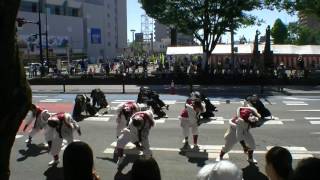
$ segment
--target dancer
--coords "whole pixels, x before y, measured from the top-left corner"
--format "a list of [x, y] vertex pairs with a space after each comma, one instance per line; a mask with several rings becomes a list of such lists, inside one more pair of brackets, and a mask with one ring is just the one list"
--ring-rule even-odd
[[24, 118], [25, 125], [23, 129], [23, 131], [27, 131], [26, 130], [33, 121], [34, 121], [34, 124], [32, 129], [30, 133], [29, 132], [28, 140], [27, 138], [25, 142], [29, 145], [30, 143], [31, 145], [32, 139], [35, 135], [36, 134], [41, 131], [41, 130], [46, 128], [48, 119], [50, 116], [48, 110], [42, 108], [33, 104], [32, 104], [30, 109], [25, 119]]
[[251, 124], [257, 122], [261, 116], [257, 111], [255, 108], [242, 106], [244, 107], [242, 107], [237, 108], [237, 116], [230, 120], [230, 125], [226, 132], [224, 136], [225, 141], [225, 145], [223, 147], [217, 160], [218, 161], [222, 160], [225, 153], [229, 152], [232, 148], [237, 142], [241, 142], [240, 143], [244, 149], [244, 152], [248, 154], [248, 162], [252, 163], [256, 163], [257, 161], [253, 158], [253, 154], [255, 147], [255, 142], [253, 137], [249, 130], [250, 130]]
[[120, 136], [118, 137], [116, 151], [117, 151], [118, 159], [117, 164], [118, 166], [123, 162], [124, 158], [124, 147], [125, 147], [127, 143], [131, 142], [135, 144], [139, 149], [142, 149], [143, 153], [146, 157], [152, 156], [152, 153], [150, 149], [149, 140], [148, 138], [150, 130], [155, 124], [153, 114], [151, 110], [146, 110], [148, 111], [141, 111], [134, 114], [132, 116], [129, 123], [128, 128], [124, 128], [121, 132]]
[[186, 104], [179, 117], [180, 121], [180, 124], [182, 128], [184, 139], [183, 141], [184, 145], [183, 147], [185, 148], [189, 147], [189, 143], [188, 140], [190, 128], [191, 128], [192, 133], [193, 137], [193, 141], [194, 147], [195, 149], [199, 149], [198, 144], [198, 132], [199, 134], [198, 127], [198, 115], [203, 112], [205, 111], [205, 109], [204, 104], [202, 104], [200, 99], [195, 99], [197, 100], [192, 101], [192, 104]]
[[80, 127], [74, 119], [73, 121], [71, 114], [63, 112], [61, 112], [51, 116], [48, 120], [48, 128], [46, 132], [46, 139], [49, 145], [50, 154], [53, 156], [53, 160], [49, 162], [49, 165], [55, 165], [59, 163], [60, 162], [59, 158], [59, 154], [64, 138], [67, 142], [67, 144], [71, 143], [74, 139], [73, 132], [76, 130], [80, 136], [81, 132]]

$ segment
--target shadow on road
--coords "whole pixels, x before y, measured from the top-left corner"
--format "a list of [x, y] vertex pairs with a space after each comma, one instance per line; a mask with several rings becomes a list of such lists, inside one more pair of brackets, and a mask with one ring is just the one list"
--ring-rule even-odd
[[49, 167], [44, 173], [44, 176], [46, 176], [46, 180], [61, 180], [65, 179], [63, 177], [63, 168], [61, 167], [51, 166], [53, 167]]
[[208, 157], [208, 153], [206, 152], [202, 152], [198, 150], [200, 149], [192, 149], [189, 144], [187, 147], [185, 146], [181, 148], [179, 154], [188, 158], [188, 162], [192, 163], [197, 164], [198, 167], [203, 167], [205, 164], [205, 160], [206, 162], [209, 158]]
[[27, 147], [27, 149], [20, 149], [19, 152], [22, 156], [23, 157], [18, 158], [17, 161], [23, 161], [27, 159], [29, 157], [35, 157], [40, 155], [43, 154], [47, 153], [47, 148], [45, 147], [41, 144], [29, 144]]
[[267, 176], [266, 176], [262, 173], [260, 172], [259, 167], [258, 167], [254, 164], [249, 164], [248, 166], [242, 169], [243, 171], [243, 179], [246, 180], [268, 180]]

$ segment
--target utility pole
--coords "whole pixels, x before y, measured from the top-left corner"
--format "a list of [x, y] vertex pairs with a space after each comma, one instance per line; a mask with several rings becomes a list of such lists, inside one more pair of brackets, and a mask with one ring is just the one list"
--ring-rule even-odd
[[49, 59], [48, 48], [48, 26], [47, 13], [48, 15], [47, 11], [48, 9], [47, 8], [47, 4], [45, 5], [46, 11], [46, 30], [45, 34], [46, 38], [46, 59], [48, 64]]
[[45, 76], [44, 75], [44, 63], [43, 58], [42, 43], [42, 31], [41, 24], [42, 26], [41, 21], [41, 0], [39, 0], [38, 3], [38, 19], [39, 35], [39, 44], [40, 48], [39, 46], [40, 50], [40, 61], [41, 65], [40, 70], [41, 77]]

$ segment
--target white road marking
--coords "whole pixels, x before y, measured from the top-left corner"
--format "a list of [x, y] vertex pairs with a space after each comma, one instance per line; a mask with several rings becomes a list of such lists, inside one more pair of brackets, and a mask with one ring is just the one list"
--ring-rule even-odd
[[16, 139], [22, 138], [24, 136], [22, 135], [16, 135], [15, 138]]
[[165, 100], [163, 101], [165, 104], [172, 105], [176, 103], [176, 100]]
[[303, 98], [289, 97], [285, 97], [284, 99], [294, 100], [298, 100], [309, 101], [319, 101], [320, 99], [312, 98]]
[[266, 124], [271, 125], [281, 125], [285, 124], [281, 121], [271, 120], [264, 123], [266, 126]]
[[310, 121], [310, 124], [319, 125], [320, 123], [320, 121]]
[[285, 105], [292, 106], [307, 105], [308, 105], [308, 104], [302, 101], [282, 101]]
[[181, 120], [177, 117], [169, 117], [167, 118], [166, 119], [166, 120], [171, 121], [176, 121]]
[[167, 119], [162, 118], [160, 119], [155, 120], [156, 124], [161, 124], [165, 123], [165, 120]]
[[131, 100], [133, 99], [129, 100], [116, 100], [114, 101], [121, 102], [125, 102], [134, 101], [135, 103], [135, 100]]
[[320, 135], [320, 132], [312, 132], [309, 134], [316, 135]]
[[287, 111], [296, 112], [320, 112], [320, 109], [307, 109], [303, 110], [289, 110]]
[[304, 119], [309, 120], [320, 120], [320, 117], [304, 117]]
[[221, 104], [220, 101], [209, 101], [214, 105], [220, 105]]
[[36, 95], [31, 96], [34, 98], [45, 98], [49, 96], [44, 96]]
[[211, 121], [207, 123], [204, 124], [213, 125], [223, 125], [224, 123], [224, 121], [217, 120], [215, 121]]
[[96, 121], [107, 122], [111, 119], [109, 117], [105, 117], [101, 116], [103, 117], [90, 117], [83, 119], [86, 121]]
[[62, 100], [64, 99], [47, 99], [43, 100], [40, 100], [40, 102], [57, 102]]

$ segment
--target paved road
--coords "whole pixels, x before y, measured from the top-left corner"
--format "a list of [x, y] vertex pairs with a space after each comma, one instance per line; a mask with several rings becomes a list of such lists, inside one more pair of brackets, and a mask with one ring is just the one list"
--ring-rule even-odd
[[[251, 180], [265, 179], [264, 172], [264, 155], [268, 148], [276, 145], [288, 147], [292, 153], [294, 158], [294, 166], [301, 158], [313, 156], [320, 157], [320, 147], [319, 143], [320, 137], [320, 98], [316, 96], [271, 96], [267, 98], [272, 104], [265, 102], [266, 105], [277, 119], [269, 122], [263, 126], [259, 128], [252, 129], [257, 145], [257, 150], [255, 156], [259, 163], [255, 166], [250, 166], [246, 160], [246, 156], [242, 153], [240, 145], [236, 145], [233, 150], [226, 157], [235, 163], [244, 170], [245, 180]], [[162, 95], [160, 96], [166, 103], [170, 104], [170, 109], [167, 113], [169, 118], [157, 120], [156, 126], [151, 130], [150, 141], [154, 155], [160, 166], [163, 179], [168, 180], [182, 179], [191, 180], [195, 179], [196, 174], [203, 165], [215, 161], [221, 147], [224, 143], [223, 136], [228, 126], [227, 120], [231, 118], [234, 114], [236, 109], [241, 103], [241, 98], [231, 96], [225, 97], [210, 97], [213, 103], [218, 107], [217, 120], [211, 122], [200, 127], [199, 143], [201, 148], [200, 152], [192, 151], [182, 155], [179, 149], [182, 145], [182, 134], [177, 117], [184, 105], [186, 97], [181, 95]], [[129, 154], [127, 160], [128, 164], [121, 173], [117, 173], [116, 169], [116, 165], [113, 159], [113, 148], [112, 144], [115, 140], [115, 114], [113, 112], [103, 117], [91, 117], [79, 123], [82, 127], [83, 135], [75, 138], [88, 142], [94, 150], [96, 168], [103, 179], [126, 178], [134, 159], [138, 157], [137, 153]], [[39, 134], [34, 140], [34, 144], [27, 149], [24, 142], [27, 133], [19, 132], [15, 143], [12, 152], [11, 160], [12, 180], [31, 179], [43, 179], [54, 180], [61, 179], [62, 171], [61, 164], [56, 167], [49, 167], [47, 164], [51, 159], [44, 149], [36, 145], [43, 142], [43, 136]], [[45, 107], [51, 112], [68, 111], [72, 110], [74, 94], [33, 94], [33, 102]], [[137, 95], [129, 94], [113, 94], [107, 96], [109, 102], [113, 107], [126, 100], [135, 100]], [[225, 102], [230, 99], [230, 104]]]

